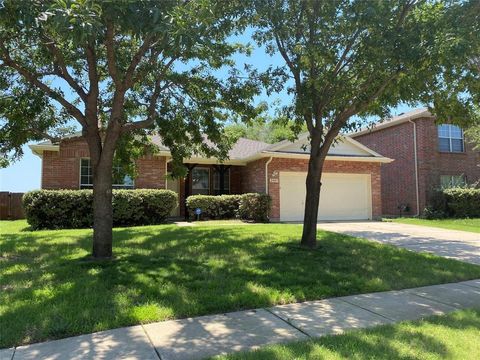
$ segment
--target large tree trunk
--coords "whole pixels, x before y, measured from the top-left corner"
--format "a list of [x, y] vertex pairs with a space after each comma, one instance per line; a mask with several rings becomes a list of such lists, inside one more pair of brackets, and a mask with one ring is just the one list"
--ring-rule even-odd
[[99, 259], [112, 258], [112, 246], [113, 232], [112, 234], [113, 220], [112, 191], [112, 172], [115, 144], [119, 136], [111, 137], [106, 137], [103, 143], [99, 134], [96, 129], [90, 132], [90, 136], [87, 135], [87, 142], [89, 145], [90, 158], [93, 177], [93, 245], [92, 254], [94, 258]]
[[318, 154], [311, 154], [310, 156], [307, 176], [306, 181], [306, 193], [305, 206], [303, 230], [301, 245], [305, 247], [312, 248], [316, 248], [317, 221], [318, 215], [321, 185], [321, 179], [323, 163], [323, 158]]
[[112, 235], [113, 219], [112, 192], [112, 163], [108, 161], [105, 165], [102, 161], [94, 170], [93, 191], [93, 231], [93, 257], [99, 259], [112, 257], [113, 233]]

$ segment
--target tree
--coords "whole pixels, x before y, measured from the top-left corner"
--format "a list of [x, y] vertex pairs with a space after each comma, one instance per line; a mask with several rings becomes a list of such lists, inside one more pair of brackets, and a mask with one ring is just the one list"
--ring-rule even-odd
[[[439, 50], [436, 57], [436, 66], [441, 69], [436, 76], [431, 78], [423, 98], [424, 102], [428, 104], [431, 112], [437, 116], [438, 121], [454, 123], [466, 129], [478, 127], [480, 123], [480, 2], [476, 0], [464, 1], [459, 6], [454, 8], [438, 21], [438, 25], [441, 29], [440, 33], [442, 46]], [[475, 128], [468, 133], [475, 134]]]
[[[146, 145], [153, 131], [161, 136], [163, 141], [171, 150], [176, 171], [180, 171], [182, 159], [196, 152], [225, 157], [230, 145], [222, 140], [222, 122], [235, 116], [246, 119], [256, 115], [255, 109], [250, 105], [252, 97], [258, 93], [254, 82], [239, 79], [230, 56], [242, 48], [227, 42], [226, 38], [243, 24], [243, 9], [234, 1], [227, 2], [166, 0], [162, 1], [126, 1], [66, 0], [24, 1], [2, 0], [0, 11], [0, 153], [4, 155], [3, 162], [21, 157], [21, 146], [28, 141], [46, 138], [56, 142], [64, 128], [76, 121], [80, 126], [89, 149], [93, 173], [94, 216], [93, 255], [96, 259], [112, 257], [112, 166], [115, 155], [128, 162], [137, 151], [132, 151]], [[216, 147], [209, 147], [203, 141], [203, 134], [207, 134]], [[221, 80], [218, 73], [229, 69], [228, 75]]]
[[[265, 47], [270, 54], [279, 54], [284, 60], [284, 81], [291, 85], [288, 90], [293, 96], [293, 104], [284, 108], [285, 114], [298, 123], [305, 123], [309, 132], [310, 152], [306, 182], [306, 194], [304, 223], [301, 245], [310, 248], [316, 247], [316, 230], [323, 165], [330, 147], [341, 130], [354, 130], [362, 123], [359, 119], [374, 115], [384, 117], [389, 114], [389, 109], [401, 103], [414, 103], [420, 99], [428, 83], [439, 69], [435, 64], [435, 57], [443, 44], [439, 42], [440, 21], [451, 8], [459, 6], [455, 3], [408, 0], [392, 1], [337, 0], [333, 1], [305, 0], [254, 0], [257, 16], [257, 26], [261, 29], [254, 34], [257, 42]], [[272, 73], [280, 70], [271, 68]]]
[[[226, 134], [230, 136], [232, 140], [236, 140], [241, 137], [268, 143], [274, 143], [288, 139], [293, 140], [298, 130], [294, 127], [297, 125], [292, 121], [285, 117], [277, 117], [273, 118], [269, 116], [261, 115], [245, 123], [235, 123], [227, 125], [225, 129]], [[306, 131], [306, 127], [304, 125], [301, 131]]]

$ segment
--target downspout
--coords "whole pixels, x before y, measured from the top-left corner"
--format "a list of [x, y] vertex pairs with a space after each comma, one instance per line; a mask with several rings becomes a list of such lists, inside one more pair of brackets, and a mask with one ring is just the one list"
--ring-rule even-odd
[[418, 166], [417, 145], [417, 139], [416, 124], [414, 121], [410, 120], [408, 121], [413, 124], [413, 128], [414, 148], [414, 154], [415, 172], [415, 176], [416, 196], [416, 214], [417, 218], [420, 214], [419, 201], [419, 185], [418, 170]]
[[265, 191], [267, 195], [269, 194], [268, 179], [268, 166], [271, 162], [273, 159], [273, 155], [265, 164]]

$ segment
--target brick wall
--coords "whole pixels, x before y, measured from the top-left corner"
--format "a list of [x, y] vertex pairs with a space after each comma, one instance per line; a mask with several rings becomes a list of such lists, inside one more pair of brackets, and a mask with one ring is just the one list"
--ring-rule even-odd
[[419, 170], [419, 175], [420, 209], [423, 210], [427, 204], [431, 190], [440, 187], [440, 175], [465, 175], [466, 179], [468, 183], [473, 183], [480, 180], [480, 151], [473, 151], [473, 145], [465, 142], [465, 152], [461, 153], [448, 153], [438, 151], [438, 137], [437, 126], [432, 118], [427, 118], [416, 121], [417, 125], [418, 158]]
[[[42, 169], [42, 179], [41, 183], [43, 189], [78, 189], [80, 185], [80, 159], [89, 157], [88, 147], [86, 143], [83, 139], [62, 140], [59, 152], [47, 151], [43, 152]], [[138, 160], [137, 164], [138, 168], [138, 176], [135, 180], [135, 188], [165, 188], [165, 166], [166, 158], [157, 156], [147, 156]]]
[[135, 179], [135, 188], [150, 188], [165, 189], [166, 162], [166, 157], [160, 156], [148, 155], [144, 157], [137, 160], [137, 165], [138, 175]]
[[80, 159], [89, 157], [88, 147], [85, 141], [80, 139], [62, 140], [59, 152], [51, 151], [46, 151], [43, 153], [42, 168], [42, 178], [41, 185], [43, 189], [79, 189], [80, 165]]
[[[395, 159], [395, 161], [382, 167], [382, 198], [384, 215], [400, 215], [399, 204], [408, 203], [411, 209], [410, 214], [416, 214], [415, 166], [414, 157], [413, 123], [408, 122], [355, 137], [358, 141], [385, 156]], [[468, 182], [472, 183], [480, 179], [480, 153], [473, 150], [470, 144], [465, 144], [465, 153], [442, 153], [438, 151], [438, 136], [437, 129], [433, 117], [414, 119], [417, 126], [417, 145], [419, 188], [419, 209], [421, 213], [427, 204], [430, 191], [440, 185], [440, 175], [465, 175]]]
[[[372, 210], [372, 215], [375, 219], [381, 216], [382, 207], [381, 202], [381, 184], [380, 163], [369, 162], [337, 161], [326, 160], [324, 166], [323, 173], [341, 173], [364, 174], [371, 174]], [[280, 219], [280, 185], [279, 173], [282, 171], [288, 171], [307, 172], [308, 168], [308, 160], [298, 159], [274, 158], [268, 166], [268, 191], [272, 199], [272, 204], [270, 217], [274, 222]], [[278, 179], [277, 181], [271, 182], [270, 179]]]
[[241, 187], [243, 193], [253, 192], [262, 193], [266, 193], [265, 184], [265, 165], [268, 160], [267, 158], [264, 158], [251, 162], [241, 169], [242, 178], [242, 182]]
[[355, 139], [368, 147], [384, 156], [394, 159], [394, 163], [384, 164], [381, 169], [382, 183], [382, 211], [383, 215], [400, 215], [399, 205], [403, 204], [407, 204], [410, 209], [406, 214], [415, 214], [417, 210], [416, 207], [416, 194], [414, 157], [413, 136], [413, 124], [408, 122], [397, 126], [388, 128], [356, 137]]

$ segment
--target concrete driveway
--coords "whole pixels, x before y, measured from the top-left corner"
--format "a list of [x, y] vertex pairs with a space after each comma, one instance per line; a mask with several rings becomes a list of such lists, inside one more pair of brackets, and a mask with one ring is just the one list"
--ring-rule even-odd
[[415, 225], [411, 225], [389, 222], [378, 222], [369, 221], [365, 222], [349, 222], [319, 223], [318, 228], [334, 232], [342, 233], [375, 241], [405, 248], [413, 251], [434, 253], [434, 254], [480, 265], [480, 234], [476, 233]]

